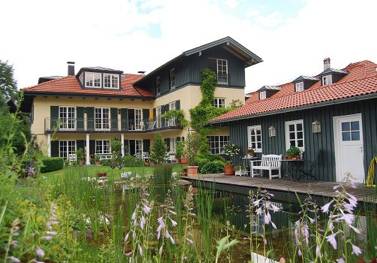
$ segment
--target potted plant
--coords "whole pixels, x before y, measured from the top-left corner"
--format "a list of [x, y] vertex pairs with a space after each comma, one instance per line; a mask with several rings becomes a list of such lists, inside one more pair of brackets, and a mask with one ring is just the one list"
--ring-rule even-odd
[[227, 162], [226, 163], [224, 166], [224, 174], [230, 176], [234, 175], [234, 167], [232, 163], [233, 158], [239, 155], [240, 153], [240, 149], [237, 145], [233, 144], [226, 144], [224, 148], [224, 154], [226, 157]]
[[246, 153], [248, 158], [253, 157], [255, 156], [255, 152], [254, 149], [250, 148], [248, 149], [247, 149]]
[[197, 176], [198, 174], [198, 167], [195, 160], [196, 155], [198, 151], [199, 145], [199, 137], [197, 134], [193, 134], [189, 133], [189, 135], [187, 137], [187, 149], [188, 166], [186, 167], [188, 176]]
[[77, 159], [77, 161], [79, 164], [81, 166], [85, 164], [84, 151], [82, 148], [79, 148], [76, 153]]
[[296, 160], [300, 159], [301, 150], [298, 147], [292, 146], [287, 150], [286, 155], [287, 155], [287, 159]]
[[187, 164], [188, 161], [184, 153], [185, 151], [185, 142], [183, 141], [179, 141], [178, 143], [177, 141], [176, 152], [176, 158], [179, 162], [179, 163], [183, 164]]
[[100, 157], [99, 155], [95, 155], [95, 163], [98, 167], [99, 166], [101, 162]]

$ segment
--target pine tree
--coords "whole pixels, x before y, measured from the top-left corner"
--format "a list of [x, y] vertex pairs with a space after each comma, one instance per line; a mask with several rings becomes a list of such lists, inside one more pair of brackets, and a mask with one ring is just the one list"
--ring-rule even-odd
[[13, 68], [12, 66], [7, 64], [7, 62], [4, 62], [0, 60], [0, 107], [4, 107], [6, 102], [10, 99], [16, 101], [17, 99], [18, 94], [16, 85], [16, 81], [14, 80], [13, 73]]

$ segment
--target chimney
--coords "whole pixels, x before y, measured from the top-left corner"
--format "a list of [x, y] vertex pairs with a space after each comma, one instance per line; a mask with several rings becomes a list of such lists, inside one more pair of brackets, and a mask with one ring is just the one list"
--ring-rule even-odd
[[323, 60], [324, 66], [324, 70], [329, 69], [331, 66], [330, 58], [328, 57]]
[[74, 76], [75, 74], [75, 62], [69, 61], [67, 62], [68, 66], [68, 75], [70, 76]]

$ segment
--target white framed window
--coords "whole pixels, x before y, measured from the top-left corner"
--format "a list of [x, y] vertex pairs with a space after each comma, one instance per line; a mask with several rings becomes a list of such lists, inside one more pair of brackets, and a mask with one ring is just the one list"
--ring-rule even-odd
[[295, 83], [295, 90], [296, 92], [300, 92], [304, 91], [304, 82], [302, 81], [300, 82]]
[[75, 130], [76, 126], [76, 108], [74, 107], [59, 106], [59, 129], [64, 130]]
[[162, 122], [162, 106], [158, 106], [156, 109], [156, 120], [157, 128], [161, 128]]
[[169, 143], [170, 145], [169, 144], [170, 153], [176, 153], [176, 139], [177, 138], [173, 137], [171, 138], [170, 138]]
[[259, 94], [259, 96], [260, 100], [263, 100], [267, 98], [267, 94], [265, 90], [264, 91], [260, 91]]
[[59, 141], [59, 157], [66, 159], [72, 155], [75, 155], [76, 153], [76, 141], [72, 140], [61, 140], [63, 141]]
[[252, 126], [248, 126], [247, 130], [248, 134], [248, 147], [249, 149], [253, 149], [254, 151], [259, 153], [262, 152], [262, 130], [261, 125], [256, 125]]
[[[172, 101], [174, 102], [170, 102], [169, 105], [169, 111], [175, 110], [176, 108], [176, 101]], [[176, 124], [176, 119], [174, 118], [172, 118], [168, 120], [168, 125], [171, 126], [175, 126]]]
[[134, 109], [134, 124], [135, 130], [142, 130], [143, 124], [143, 114], [142, 109]]
[[326, 76], [322, 76], [322, 84], [323, 86], [327, 85], [331, 85], [332, 83], [332, 75], [324, 75]]
[[304, 140], [304, 126], [302, 118], [301, 120], [297, 120], [289, 121], [285, 122], [285, 133], [286, 147], [287, 151], [292, 146], [300, 148], [301, 151], [304, 151], [304, 145], [305, 147]]
[[217, 69], [217, 83], [220, 84], [228, 84], [228, 61], [225, 59], [216, 59]]
[[95, 108], [95, 129], [98, 130], [110, 130], [110, 109], [108, 108]]
[[111, 154], [111, 147], [110, 140], [96, 140], [95, 143], [95, 154], [102, 155], [106, 155]]
[[155, 84], [156, 88], [156, 95], [159, 96], [161, 91], [160, 89], [161, 87], [160, 88], [161, 84], [161, 80], [159, 75], [158, 77], [157, 75]]
[[176, 83], [176, 75], [175, 68], [172, 68], [169, 73], [169, 86], [171, 90], [174, 89], [175, 89]]
[[140, 155], [140, 157], [143, 151], [143, 141], [141, 140], [135, 140], [135, 155]]
[[225, 98], [214, 98], [213, 102], [213, 106], [219, 108], [224, 108], [225, 106]]
[[97, 72], [85, 72], [85, 87], [90, 88], [101, 88], [102, 86], [102, 74]]
[[229, 143], [229, 136], [208, 136], [207, 138], [208, 140], [210, 152], [213, 154], [223, 154], [224, 152], [224, 146]]
[[105, 73], [103, 76], [104, 88], [113, 89], [119, 89], [119, 75], [117, 74], [113, 74]]

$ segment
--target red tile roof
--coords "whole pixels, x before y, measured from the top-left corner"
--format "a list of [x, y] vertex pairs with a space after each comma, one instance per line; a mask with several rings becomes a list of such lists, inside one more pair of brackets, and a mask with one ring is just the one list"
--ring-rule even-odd
[[143, 77], [143, 75], [137, 74], [123, 74], [121, 81], [121, 89], [117, 90], [111, 89], [82, 88], [78, 79], [74, 76], [68, 76], [53, 80], [42, 83], [31, 87], [25, 88], [23, 90], [25, 94], [57, 94], [78, 95], [109, 96], [132, 97], [153, 97], [153, 94], [149, 91], [139, 87], [134, 86], [133, 83]]
[[246, 101], [245, 105], [235, 110], [217, 117], [210, 121], [211, 123], [224, 122], [233, 120], [249, 118], [265, 114], [279, 112], [290, 109], [294, 110], [295, 108], [299, 109], [303, 107], [321, 103], [376, 93], [377, 95], [377, 64], [367, 60], [350, 64], [344, 69], [349, 73], [333, 85], [321, 86], [320, 80], [303, 92], [294, 92], [294, 84], [292, 82], [280, 85], [281, 90], [269, 98], [263, 100], [259, 100], [259, 94], [257, 91], [249, 93], [250, 98]]

